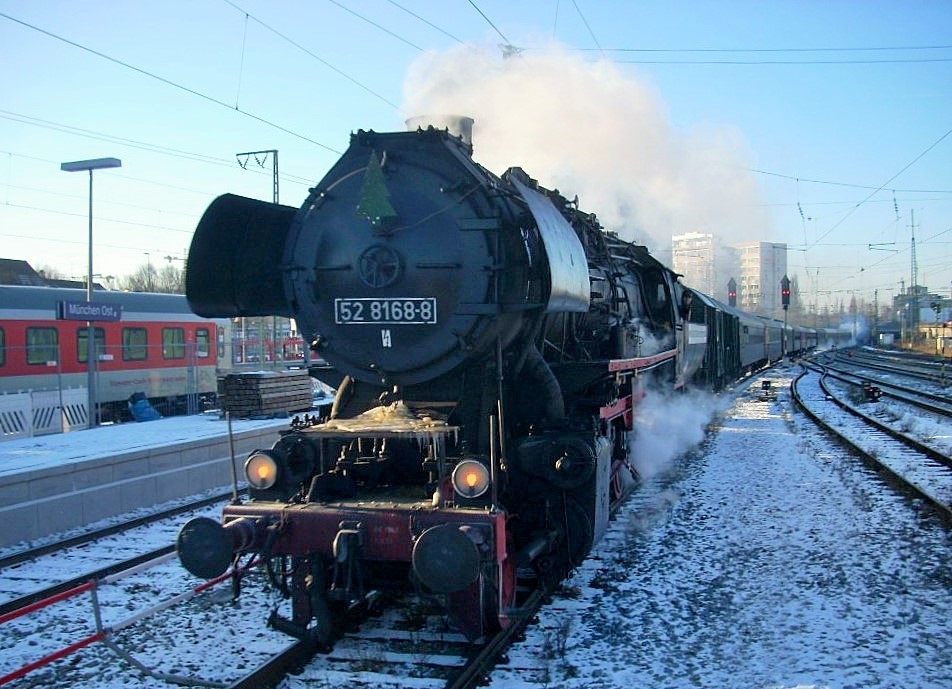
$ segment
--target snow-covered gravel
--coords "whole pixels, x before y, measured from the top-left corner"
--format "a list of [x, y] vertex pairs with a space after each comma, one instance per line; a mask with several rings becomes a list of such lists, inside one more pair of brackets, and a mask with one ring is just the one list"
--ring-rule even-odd
[[[150, 671], [231, 684], [292, 643], [288, 637], [265, 626], [272, 604], [280, 604], [283, 614], [288, 614], [286, 605], [265, 592], [261, 573], [246, 582], [242, 598], [233, 603], [228, 581], [185, 603], [157, 613], [111, 634], [108, 639], [121, 651]], [[3, 625], [3, 644], [0, 656], [0, 677], [96, 633], [94, 610], [90, 594], [86, 593]], [[162, 688], [176, 686], [139, 671], [113, 648], [98, 642], [9, 684], [12, 689], [56, 687], [60, 689], [111, 689]], [[202, 583], [185, 572], [175, 558], [168, 562], [98, 590], [98, 599], [103, 625], [120, 627], [129, 619]]]
[[508, 666], [497, 669], [491, 686], [501, 689], [540, 687], [790, 688], [795, 687], [938, 689], [952, 686], [952, 567], [949, 561], [950, 533], [823, 437], [801, 415], [793, 416], [787, 387], [793, 371], [781, 380], [771, 375], [782, 387], [777, 402], [759, 402], [751, 395], [740, 398], [699, 453], [679, 461], [665, 477], [658, 477], [619, 514], [609, 536], [566, 586], [571, 595], [555, 600], [521, 647], [512, 650]]
[[844, 382], [828, 378], [826, 382], [837, 398], [847, 400], [861, 411], [880, 420], [896, 430], [912, 437], [946, 455], [952, 455], [952, 425], [947, 417], [943, 417], [903, 401], [885, 397], [876, 402], [864, 402], [861, 397], [861, 393], [857, 387]]

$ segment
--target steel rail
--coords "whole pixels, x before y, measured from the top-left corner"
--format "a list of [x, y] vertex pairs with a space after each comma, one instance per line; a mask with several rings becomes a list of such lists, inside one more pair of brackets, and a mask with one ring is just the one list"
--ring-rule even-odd
[[510, 647], [517, 636], [521, 634], [542, 606], [544, 600], [550, 592], [542, 589], [537, 589], [527, 599], [509, 627], [499, 632], [476, 653], [455, 677], [451, 678], [445, 688], [450, 689], [471, 689], [479, 685], [486, 677], [506, 650]]
[[187, 503], [148, 514], [116, 524], [87, 532], [51, 543], [22, 550], [0, 558], [0, 570], [45, 555], [51, 554], [68, 548], [86, 544], [103, 538], [121, 533], [145, 525], [213, 504], [226, 501], [232, 498], [232, 493], [229, 489], [227, 493], [218, 494]]
[[[907, 491], [924, 500], [936, 509], [945, 522], [952, 524], [952, 506], [945, 503], [933, 496], [901, 473], [893, 469], [888, 463], [881, 461], [858, 445], [850, 438], [824, 419], [804, 402], [799, 394], [798, 383], [810, 370], [807, 366], [803, 366], [804, 371], [791, 382], [791, 395], [794, 402], [799, 408], [821, 428], [832, 435], [842, 444], [868, 464], [884, 472], [894, 481]], [[812, 370], [816, 371], [814, 363]]]
[[824, 380], [830, 375], [824, 370], [821, 377], [820, 384], [822, 389], [835, 404], [845, 411], [861, 419], [871, 426], [905, 445], [911, 449], [932, 459], [952, 469], [952, 458], [893, 428], [887, 424], [871, 416], [848, 404], [832, 393]]
[[168, 545], [98, 569], [23, 595], [0, 604], [0, 616], [15, 612], [32, 604], [55, 596], [61, 593], [82, 585], [92, 580], [97, 580], [140, 565], [154, 559], [175, 551], [175, 545]]
[[913, 390], [898, 384], [861, 374], [853, 372], [848, 369], [828, 364], [823, 364], [828, 375], [850, 383], [855, 381], [847, 380], [847, 376], [857, 379], [863, 382], [874, 383], [881, 388], [883, 394], [898, 400], [909, 403], [931, 412], [944, 416], [952, 416], [952, 405], [948, 396], [938, 395], [922, 391]]

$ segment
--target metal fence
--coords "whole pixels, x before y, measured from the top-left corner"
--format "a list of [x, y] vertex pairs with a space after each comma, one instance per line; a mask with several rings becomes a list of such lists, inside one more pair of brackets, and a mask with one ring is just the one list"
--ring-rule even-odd
[[[135, 393], [149, 398], [163, 415], [194, 414], [202, 411], [202, 401], [213, 397], [217, 390], [217, 363], [214, 350], [207, 345], [200, 346], [193, 342], [127, 346], [110, 344], [94, 354], [93, 397], [100, 420], [115, 420], [128, 413], [128, 404]], [[0, 424], [3, 437], [20, 437], [89, 427], [88, 398], [77, 406], [77, 399], [88, 396], [88, 379], [85, 346], [80, 349], [82, 360], [65, 365], [64, 356], [77, 357], [75, 350], [64, 351], [63, 343], [53, 343], [40, 348], [5, 346], [3, 364], [0, 368]]]
[[74, 389], [6, 394], [0, 395], [0, 439], [5, 440], [43, 435], [87, 428], [89, 424], [88, 397], [86, 388], [72, 388]]

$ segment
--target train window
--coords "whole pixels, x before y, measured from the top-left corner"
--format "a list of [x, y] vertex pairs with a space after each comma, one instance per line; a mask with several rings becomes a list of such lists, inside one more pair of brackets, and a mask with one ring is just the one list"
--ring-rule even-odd
[[209, 328], [198, 328], [196, 331], [196, 353], [199, 358], [207, 358], [210, 354], [210, 345], [211, 345]]
[[184, 328], [163, 328], [162, 333], [162, 350], [164, 359], [185, 359], [185, 335]]
[[224, 355], [225, 345], [225, 332], [224, 328], [219, 326], [217, 329], [217, 358], [222, 359]]
[[643, 286], [650, 317], [655, 324], [670, 328], [672, 320], [668, 291], [664, 283], [664, 274], [657, 270], [646, 270], [643, 277], [644, 281]]
[[28, 327], [26, 331], [27, 341], [27, 363], [35, 365], [45, 365], [49, 362], [54, 362], [58, 361], [59, 344], [58, 339], [58, 331], [52, 327]]
[[148, 350], [147, 331], [145, 328], [136, 327], [132, 328], [123, 328], [122, 333], [122, 355], [124, 361], [140, 361], [148, 359]]
[[[88, 362], [88, 328], [83, 327], [77, 330], [77, 350], [78, 362]], [[97, 353], [97, 357], [105, 353], [105, 333], [104, 328], [94, 327], [95, 349]]]
[[5, 330], [2, 328], [0, 328], [0, 366], [4, 366], [6, 362], [6, 351]]

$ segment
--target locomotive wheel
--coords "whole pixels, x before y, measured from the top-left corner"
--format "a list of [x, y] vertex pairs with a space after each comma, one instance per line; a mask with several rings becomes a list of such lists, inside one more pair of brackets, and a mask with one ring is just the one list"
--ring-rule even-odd
[[571, 569], [582, 563], [592, 547], [594, 539], [594, 529], [592, 521], [585, 509], [578, 501], [564, 494], [553, 494], [542, 504], [536, 503], [538, 510], [534, 505], [527, 508], [527, 512], [545, 515], [545, 528], [553, 530], [557, 535], [557, 542], [553, 550], [534, 561], [535, 568], [540, 577], [554, 584], [566, 576]]
[[613, 503], [619, 499], [620, 499], [624, 491], [624, 480], [622, 472], [625, 468], [621, 462], [616, 460], [613, 465], [611, 479], [611, 492], [610, 499]]
[[592, 521], [587, 512], [577, 501], [570, 497], [563, 496], [561, 503], [556, 502], [554, 506], [556, 512], [553, 516], [560, 525], [562, 533], [562, 545], [560, 551], [566, 563], [566, 572], [582, 563], [592, 547], [594, 539], [594, 529]]

